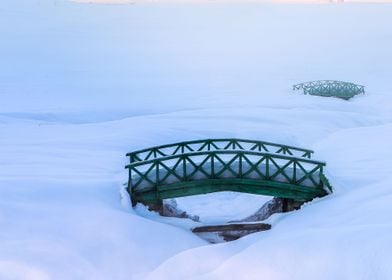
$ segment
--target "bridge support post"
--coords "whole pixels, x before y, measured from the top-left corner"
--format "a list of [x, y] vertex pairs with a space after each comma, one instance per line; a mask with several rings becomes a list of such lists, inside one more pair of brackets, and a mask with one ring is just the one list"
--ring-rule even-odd
[[303, 203], [304, 202], [294, 200], [294, 199], [283, 198], [282, 201], [282, 212], [289, 212], [294, 210], [298, 210], [301, 206]]
[[151, 211], [155, 211], [159, 213], [162, 213], [163, 209], [163, 201], [161, 200], [159, 200], [153, 203], [144, 203], [149, 209]]
[[163, 200], [157, 200], [153, 202], [147, 202], [139, 201], [132, 199], [132, 206], [134, 207], [138, 204], [136, 203], [140, 203], [146, 206], [151, 211], [155, 211], [161, 213], [162, 213], [163, 209]]
[[290, 211], [288, 210], [289, 206], [289, 199], [285, 198], [283, 198], [282, 201], [282, 212], [285, 212], [283, 213]]

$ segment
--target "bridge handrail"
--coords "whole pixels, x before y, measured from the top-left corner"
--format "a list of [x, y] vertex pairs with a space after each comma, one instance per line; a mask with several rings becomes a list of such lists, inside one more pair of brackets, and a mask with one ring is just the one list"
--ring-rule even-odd
[[[312, 183], [312, 187], [324, 189], [326, 187], [320, 175], [323, 173], [323, 167], [327, 164], [324, 162], [279, 154], [249, 151], [219, 150], [217, 151], [211, 151], [193, 152], [153, 159], [142, 162], [135, 162], [126, 166], [129, 170], [128, 188], [131, 193], [144, 182], [148, 182], [148, 186], [143, 188], [143, 190], [136, 190], [137, 193], [151, 190], [158, 186], [170, 176], [176, 177], [177, 182], [187, 182], [198, 172], [205, 175], [210, 179], [224, 179], [218, 177], [228, 170], [233, 175], [239, 178], [246, 176], [255, 171], [262, 180], [262, 178], [273, 181], [280, 174], [286, 178], [288, 183], [298, 185], [308, 178]], [[265, 174], [259, 171], [258, 167], [265, 159], [267, 173]], [[216, 173], [214, 165], [215, 160], [219, 161], [223, 164], [223, 168]], [[252, 163], [248, 156], [250, 155], [262, 157], [257, 163]], [[218, 156], [226, 154], [235, 155], [228, 161]], [[191, 157], [204, 156], [203, 161], [195, 163]], [[243, 162], [251, 163], [248, 170], [243, 173]], [[238, 171], [232, 170], [232, 163], [239, 161]], [[186, 167], [190, 163], [195, 169], [187, 174]], [[320, 176], [318, 183], [312, 175], [318, 170]], [[213, 163], [210, 168], [206, 169], [202, 166], [208, 161]], [[156, 175], [155, 179], [150, 179], [148, 176], [153, 169]], [[315, 165], [309, 170], [301, 164], [306, 163]], [[172, 165], [168, 165], [163, 162], [172, 160], [178, 160]], [[298, 177], [296, 166], [305, 173]], [[137, 168], [140, 166], [148, 166], [147, 171], [142, 171]], [[284, 164], [275, 162], [279, 158], [287, 161]], [[269, 173], [270, 167], [278, 168], [271, 174]], [[287, 173], [287, 168], [292, 168], [293, 174]], [[177, 166], [182, 166], [181, 171], [176, 171]], [[159, 175], [159, 170], [166, 172], [164, 175]], [[138, 177], [134, 177], [132, 173], [139, 175]], [[134, 178], [137, 181], [133, 182]]]
[[299, 89], [305, 87], [303, 86], [311, 85], [315, 83], [321, 84], [326, 83], [335, 83], [351, 85], [362, 88], [366, 87], [363, 85], [361, 85], [350, 82], [343, 81], [337, 80], [316, 80], [314, 81], [310, 81], [297, 84], [296, 84], [292, 87], [295, 89]]
[[269, 156], [275, 158], [287, 160], [298, 161], [307, 163], [314, 164], [321, 166], [326, 166], [326, 162], [306, 158], [287, 155], [265, 152], [238, 150], [214, 150], [212, 151], [204, 151], [192, 152], [174, 155], [167, 156], [148, 160], [144, 161], [134, 162], [129, 164], [125, 166], [126, 169], [132, 167], [136, 167], [153, 163], [175, 159], [184, 157], [184, 158], [192, 156], [208, 155], [215, 154], [242, 154], [262, 156]]
[[[304, 201], [333, 192], [332, 188], [324, 175], [325, 162], [305, 158], [266, 152], [238, 150], [215, 150], [211, 151], [199, 151], [173, 155], [132, 163], [125, 166], [129, 171], [128, 185], [127, 189], [134, 205], [138, 202], [158, 204], [165, 198], [172, 198], [218, 191], [239, 191], [252, 193], [286, 197]], [[266, 189], [259, 189], [262, 185]]]
[[364, 89], [365, 87], [366, 86], [357, 84], [350, 82], [341, 81], [335, 80], [315, 80], [317, 81], [313, 81], [305, 82], [293, 85], [293, 90], [298, 90], [302, 89], [306, 90], [308, 88], [316, 87], [326, 85], [332, 85], [330, 84], [336, 85], [340, 85], [349, 86], [359, 91], [357, 92], [364, 93]]
[[[286, 154], [293, 155], [293, 151], [303, 152], [302, 157], [311, 158], [311, 156], [314, 151], [307, 149], [286, 145], [263, 141], [255, 140], [251, 140], [235, 138], [210, 138], [212, 139], [207, 139], [188, 141], [179, 142], [170, 144], [161, 145], [139, 150], [132, 152], [126, 154], [130, 157], [130, 163], [135, 162], [142, 162], [150, 159], [151, 158], [155, 159], [168, 156], [180, 154], [184, 154], [185, 149], [193, 151], [193, 149], [188, 145], [198, 144], [202, 144], [197, 151], [202, 151], [205, 149], [211, 152], [211, 146], [216, 147], [212, 151], [227, 150], [247, 151], [239, 144], [243, 143], [254, 144], [249, 150], [252, 151], [258, 148], [268, 152], [266, 146], [270, 146], [280, 148], [280, 149], [274, 153], [281, 153]], [[170, 148], [175, 147], [174, 151], [170, 154], [165, 154], [162, 149]], [[219, 148], [215, 145], [220, 142], [229, 142], [224, 148]], [[148, 154], [145, 156], [139, 156], [144, 153]], [[229, 149], [231, 145], [234, 149]], [[236, 146], [241, 147], [236, 150]]]

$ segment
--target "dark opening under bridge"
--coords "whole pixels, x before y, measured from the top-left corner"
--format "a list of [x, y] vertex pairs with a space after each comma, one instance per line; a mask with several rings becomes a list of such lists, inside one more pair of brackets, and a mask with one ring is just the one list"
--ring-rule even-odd
[[232, 191], [286, 198], [299, 202], [308, 201], [328, 194], [331, 188], [323, 172], [325, 163], [311, 159], [313, 151], [295, 147], [260, 141], [237, 139], [207, 139], [177, 143], [154, 147], [129, 153], [130, 164], [125, 167], [129, 169], [128, 192], [130, 193], [133, 205], [140, 202], [153, 208], [159, 207], [164, 199], [224, 191]]

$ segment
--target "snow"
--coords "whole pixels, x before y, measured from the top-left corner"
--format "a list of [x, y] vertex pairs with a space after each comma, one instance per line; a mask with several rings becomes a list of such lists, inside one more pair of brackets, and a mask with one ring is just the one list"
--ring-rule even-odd
[[244, 194], [240, 195], [234, 192], [222, 192], [218, 193], [214, 193], [205, 195], [200, 195], [189, 197], [185, 197], [176, 199], [178, 208], [186, 211], [190, 215], [197, 215], [203, 223], [218, 224], [226, 222], [238, 221], [252, 215], [257, 210], [265, 203], [272, 198], [268, 196], [257, 196], [249, 194]]
[[306, 3], [317, 4], [338, 3], [341, 4], [346, 2], [347, 3], [390, 3], [392, 0], [69, 0], [78, 3], [86, 3], [109, 4], [133, 4], [131, 5], [140, 4], [144, 5], [147, 4], [219, 4], [258, 3], [298, 3], [302, 4]]
[[[247, 4], [225, 5], [89, 5], [57, 0], [5, 0], [0, 7], [0, 98], [0, 279], [261, 279], [389, 279], [392, 272], [391, 236], [392, 162], [392, 87], [390, 83], [392, 54], [392, 6], [364, 4], [334, 5]], [[272, 230], [250, 235], [233, 242], [211, 245], [190, 232], [196, 221], [162, 218], [140, 206], [133, 210], [125, 191], [127, 152], [156, 145], [194, 139], [223, 137], [257, 139], [313, 149], [315, 159], [327, 162], [327, 175], [335, 189], [333, 195], [307, 203], [301, 210], [271, 217]], [[222, 193], [205, 196], [179, 199], [178, 205], [207, 222], [225, 221], [246, 216], [258, 208], [265, 198], [233, 193]], [[294, 83], [317, 79], [339, 79], [365, 84], [366, 93], [348, 101], [304, 95], [290, 90]]]

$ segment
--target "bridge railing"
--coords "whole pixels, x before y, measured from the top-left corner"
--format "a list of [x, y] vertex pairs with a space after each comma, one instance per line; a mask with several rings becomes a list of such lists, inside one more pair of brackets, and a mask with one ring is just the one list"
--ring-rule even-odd
[[293, 86], [293, 90], [303, 90], [304, 94], [316, 95], [323, 96], [332, 96], [339, 97], [344, 99], [348, 99], [358, 94], [366, 92], [363, 85], [358, 85], [353, 83], [340, 81], [330, 80], [322, 80], [318, 81], [314, 81], [302, 83]]
[[161, 186], [184, 182], [214, 179], [244, 179], [272, 181], [313, 188], [325, 188], [324, 181], [321, 177], [325, 163], [309, 159], [273, 153], [252, 151], [215, 150], [217, 151], [211, 151], [191, 152], [178, 155], [173, 155], [144, 161], [134, 162], [126, 166], [129, 170], [129, 184], [128, 188], [131, 193], [139, 193], [151, 191]]
[[274, 153], [302, 157], [307, 158], [311, 158], [313, 152], [312, 150], [262, 141], [247, 140], [243, 139], [229, 138], [231, 139], [208, 139], [182, 142], [158, 146], [133, 152], [127, 154], [130, 159], [130, 163], [146, 161], [163, 157], [179, 155], [181, 154], [194, 152], [213, 151], [228, 150], [269, 152]]

